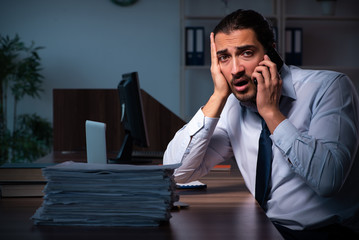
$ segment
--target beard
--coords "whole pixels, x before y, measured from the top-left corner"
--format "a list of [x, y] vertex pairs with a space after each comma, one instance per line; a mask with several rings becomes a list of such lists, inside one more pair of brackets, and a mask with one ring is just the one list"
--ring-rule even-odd
[[[244, 74], [246, 73], [237, 73], [239, 74], [233, 76], [230, 82], [231, 91], [240, 102], [247, 103], [245, 102], [252, 103], [256, 104], [257, 88], [257, 87], [253, 82], [250, 76], [246, 75]], [[242, 92], [237, 91], [235, 87], [239, 85], [243, 85], [245, 84], [249, 85], [246, 91], [240, 91]], [[241, 77], [241, 80], [238, 84], [237, 80], [240, 79]]]

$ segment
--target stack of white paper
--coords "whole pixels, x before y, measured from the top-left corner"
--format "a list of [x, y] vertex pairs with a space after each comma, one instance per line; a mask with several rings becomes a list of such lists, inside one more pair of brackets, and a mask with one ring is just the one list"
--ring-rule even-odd
[[170, 210], [174, 202], [178, 200], [175, 190], [176, 186], [172, 176], [174, 170], [179, 165], [166, 165], [162, 166], [148, 165], [143, 166], [112, 164], [94, 164], [84, 163], [66, 162], [61, 164], [43, 169], [43, 173], [48, 182], [44, 191], [45, 194], [43, 204], [32, 217], [35, 224], [44, 225], [73, 225], [96, 226], [156, 226], [163, 222], [167, 221], [171, 218]]

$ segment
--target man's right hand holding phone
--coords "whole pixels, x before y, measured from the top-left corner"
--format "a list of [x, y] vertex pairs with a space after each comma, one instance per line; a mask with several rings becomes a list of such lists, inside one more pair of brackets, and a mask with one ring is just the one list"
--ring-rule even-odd
[[257, 92], [256, 103], [258, 112], [263, 118], [266, 122], [269, 129], [272, 134], [274, 130], [286, 117], [280, 112], [279, 105], [279, 101], [281, 96], [282, 80], [278, 72], [276, 64], [272, 60], [266, 54], [263, 61], [259, 63], [258, 67], [254, 71], [251, 77], [257, 79]]

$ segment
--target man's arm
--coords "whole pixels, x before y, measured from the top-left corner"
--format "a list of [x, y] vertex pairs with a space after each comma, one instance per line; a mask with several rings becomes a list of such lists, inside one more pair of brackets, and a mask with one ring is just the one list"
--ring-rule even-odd
[[164, 156], [164, 164], [178, 163], [182, 163], [181, 167], [175, 171], [175, 178], [177, 182], [185, 182], [195, 180], [209, 172], [212, 167], [223, 160], [224, 156], [220, 153], [215, 151], [219, 142], [225, 146], [218, 148], [227, 149], [225, 145], [230, 145], [224, 130], [218, 130], [215, 139], [221, 139], [208, 150], [214, 131], [219, 120], [219, 117], [225, 105], [227, 99], [231, 92], [226, 80], [221, 72], [218, 62], [213, 32], [211, 34], [210, 38], [211, 42], [211, 72], [214, 85], [214, 92], [206, 104], [183, 129], [177, 132], [173, 140], [169, 144]]
[[[314, 90], [319, 93], [315, 96], [311, 96], [313, 102], [310, 105], [311, 116], [309, 128], [300, 131], [288, 120], [283, 121], [276, 129], [272, 137], [274, 143], [283, 153], [291, 164], [294, 172], [303, 178], [303, 179], [318, 195], [327, 197], [336, 194], [342, 187], [350, 171], [356, 156], [358, 147], [358, 108], [359, 104], [358, 99], [349, 80], [346, 76], [338, 74], [335, 80], [327, 87], [327, 85], [320, 90]], [[333, 78], [333, 74], [329, 76], [323, 76]]]
[[251, 77], [258, 79], [256, 104], [258, 111], [267, 124], [269, 129], [273, 135], [274, 142], [284, 153], [288, 157], [288, 161], [292, 164], [294, 172], [302, 177], [307, 183], [318, 195], [325, 196], [331, 196], [337, 193], [343, 185], [351, 169], [358, 146], [358, 101], [349, 80], [346, 76], [342, 75], [336, 79], [322, 95], [315, 96], [318, 102], [313, 105], [311, 122], [308, 132], [301, 132], [293, 126], [279, 110], [279, 102], [281, 94], [281, 89], [282, 81], [277, 71], [275, 64], [271, 62], [267, 55], [255, 70]]
[[214, 35], [212, 32], [210, 36], [211, 48], [211, 73], [214, 85], [214, 91], [212, 95], [209, 100], [203, 108], [202, 111], [206, 117], [218, 118], [222, 111], [227, 99], [231, 92], [230, 88], [227, 82], [220, 69], [218, 61], [216, 47], [214, 41]]
[[177, 132], [174, 138], [172, 139], [167, 148], [164, 155], [163, 163], [166, 164], [183, 163], [180, 167], [176, 169], [174, 174], [176, 182], [183, 183], [196, 180], [205, 175], [217, 164], [230, 157], [233, 155], [227, 133], [220, 125], [218, 118], [209, 118], [204, 116], [201, 108], [188, 124]]

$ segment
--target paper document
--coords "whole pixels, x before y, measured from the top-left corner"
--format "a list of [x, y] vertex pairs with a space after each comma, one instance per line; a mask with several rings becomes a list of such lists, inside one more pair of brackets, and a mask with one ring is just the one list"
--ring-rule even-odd
[[88, 226], [158, 226], [161, 222], [168, 221], [171, 216], [170, 212], [174, 202], [178, 201], [178, 195], [175, 193], [176, 185], [173, 178], [173, 171], [180, 165], [165, 165], [161, 166], [149, 165], [140, 166], [136, 165], [104, 164], [97, 164], [70, 162], [64, 162], [64, 163], [48, 167], [43, 169], [43, 174], [48, 181], [44, 191], [45, 194], [43, 204], [35, 213], [32, 217], [35, 224], [42, 225], [65, 225]]

